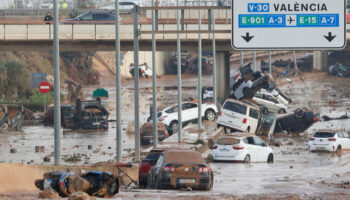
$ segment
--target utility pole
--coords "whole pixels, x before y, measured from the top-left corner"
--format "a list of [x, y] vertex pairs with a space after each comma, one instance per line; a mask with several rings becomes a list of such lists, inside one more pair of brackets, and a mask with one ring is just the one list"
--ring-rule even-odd
[[120, 48], [119, 21], [119, 0], [115, 0], [115, 29], [115, 38], [116, 36], [115, 45], [116, 50], [115, 48], [116, 54], [115, 53], [116, 64], [115, 62], [116, 68], [116, 121], [116, 137], [117, 141], [116, 143], [117, 149], [116, 147], [117, 162], [121, 162], [122, 160], [122, 139], [121, 118], [121, 85], [120, 64]]
[[139, 69], [138, 65], [139, 53], [139, 44], [138, 37], [139, 33], [138, 28], [138, 7], [136, 4], [134, 7], [134, 103], [135, 123], [135, 162], [139, 162], [140, 160], [140, 138], [139, 117]]
[[53, 29], [54, 33], [53, 38], [54, 36], [53, 47], [53, 53], [54, 75], [54, 163], [55, 165], [59, 165], [61, 161], [61, 127], [60, 94], [60, 74], [59, 57], [60, 59], [59, 52], [59, 36], [58, 32], [59, 32], [58, 28], [59, 18], [59, 11], [58, 0], [54, 0], [53, 11], [54, 25]]
[[156, 60], [156, 47], [155, 32], [154, 34], [155, 28], [155, 2], [156, 1], [152, 0], [152, 8], [153, 6], [152, 13], [152, 76], [153, 96], [153, 105], [152, 109], [153, 115], [153, 147], [156, 148], [158, 143], [158, 130], [157, 123], [158, 125], [157, 110], [157, 79]]
[[[198, 101], [198, 129], [201, 129], [202, 127], [202, 119], [201, 115], [202, 101], [202, 76], [202, 49], [201, 30], [201, 11], [199, 7], [198, 12], [198, 18], [199, 16], [198, 23], [198, 62]], [[199, 4], [200, 6], [201, 4], [201, 0], [198, 0]]]
[[[177, 129], [178, 133], [178, 142], [181, 142], [182, 140], [182, 95], [181, 91], [182, 87], [181, 78], [181, 53], [180, 32], [179, 34], [180, 28], [180, 21], [179, 12], [178, 8], [176, 9], [177, 19], [177, 72], [178, 90], [178, 125]], [[179, 0], [177, 0], [177, 7], [179, 6]]]

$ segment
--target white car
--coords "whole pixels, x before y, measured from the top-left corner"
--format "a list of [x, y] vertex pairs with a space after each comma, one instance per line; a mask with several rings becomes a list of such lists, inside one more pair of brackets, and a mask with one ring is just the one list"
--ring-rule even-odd
[[271, 163], [274, 161], [274, 157], [273, 153], [272, 148], [267, 145], [262, 139], [254, 135], [245, 133], [238, 132], [228, 135], [222, 136], [217, 140], [215, 145], [213, 145], [212, 150], [212, 156], [215, 161], [238, 161], [246, 163], [255, 162], [267, 162]]
[[273, 96], [279, 100], [279, 102], [284, 103], [282, 104], [287, 105], [292, 102], [291, 98], [285, 93], [280, 90], [280, 89], [276, 87], [270, 91], [263, 89], [260, 90], [260, 92], [268, 93], [269, 94]]
[[[148, 78], [146, 77], [151, 77], [153, 73], [151, 68], [149, 67], [147, 63], [142, 63], [144, 64], [140, 64], [138, 68], [139, 68], [139, 76], [145, 77]], [[130, 72], [133, 77], [134, 75], [134, 65], [132, 62], [129, 67], [129, 72]]]
[[226, 128], [232, 129], [238, 131], [250, 133], [256, 133], [261, 115], [262, 115], [260, 110], [258, 107], [245, 103], [245, 102], [233, 99], [227, 99], [224, 103], [218, 115], [218, 119], [217, 122], [218, 126], [222, 126]]
[[281, 102], [280, 102], [278, 98], [274, 97], [272, 94], [263, 92], [257, 92], [253, 98], [254, 101], [261, 105], [264, 105], [270, 112], [281, 113], [286, 113], [287, 111], [287, 106]]
[[[166, 125], [167, 128], [169, 133], [173, 133], [177, 132], [178, 122], [178, 108], [177, 104], [172, 106], [168, 107], [157, 113], [158, 120]], [[193, 102], [184, 102], [182, 105], [182, 118], [183, 124], [185, 124], [189, 122], [198, 120], [198, 104]], [[203, 103], [201, 109], [202, 107], [202, 111], [201, 116], [205, 118], [206, 120], [213, 121], [216, 119], [216, 114], [218, 111], [218, 109], [216, 105], [212, 103]], [[148, 121], [151, 121], [150, 117]]]
[[344, 131], [330, 131], [327, 130], [323, 131], [318, 131], [310, 138], [308, 143], [309, 151], [321, 151], [338, 152], [342, 150], [349, 150], [350, 148], [350, 139], [348, 134]]

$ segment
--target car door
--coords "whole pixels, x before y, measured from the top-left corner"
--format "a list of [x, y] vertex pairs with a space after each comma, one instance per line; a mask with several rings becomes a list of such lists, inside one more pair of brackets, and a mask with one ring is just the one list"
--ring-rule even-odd
[[269, 152], [268, 151], [267, 144], [260, 138], [256, 136], [253, 136], [255, 146], [256, 150], [256, 158], [258, 162], [263, 162], [267, 161], [268, 156]]
[[157, 163], [151, 168], [149, 176], [150, 181], [149, 181], [153, 187], [155, 187], [156, 179], [157, 176], [160, 168], [161, 168], [164, 158], [164, 154], [161, 154], [159, 158], [158, 159]]
[[243, 139], [243, 142], [246, 143], [245, 147], [247, 151], [247, 154], [251, 155], [250, 156], [251, 162], [257, 162], [258, 160], [258, 155], [257, 157], [258, 150], [255, 144], [254, 139], [254, 138], [250, 136], [251, 137], [247, 137]]
[[347, 134], [349, 133], [343, 132], [344, 140], [344, 145], [346, 146], [343, 146], [347, 149], [350, 149], [350, 136]]
[[250, 133], [255, 133], [257, 129], [258, 125], [259, 117], [260, 112], [258, 110], [251, 107], [249, 109], [249, 116], [247, 122], [250, 125], [248, 125], [250, 129], [249, 130]]
[[197, 104], [193, 103], [184, 103], [182, 107], [183, 107], [182, 112], [183, 110], [183, 116], [184, 120], [182, 121], [189, 121], [194, 120], [198, 118], [198, 109]]

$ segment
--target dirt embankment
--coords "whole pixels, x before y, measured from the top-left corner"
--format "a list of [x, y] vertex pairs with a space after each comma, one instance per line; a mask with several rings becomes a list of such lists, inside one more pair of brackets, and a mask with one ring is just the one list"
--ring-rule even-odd
[[34, 184], [35, 179], [40, 178], [41, 178], [43, 173], [40, 170], [27, 165], [18, 165], [12, 164], [0, 163], [0, 194], [2, 194], [14, 191], [37, 191], [37, 190]]

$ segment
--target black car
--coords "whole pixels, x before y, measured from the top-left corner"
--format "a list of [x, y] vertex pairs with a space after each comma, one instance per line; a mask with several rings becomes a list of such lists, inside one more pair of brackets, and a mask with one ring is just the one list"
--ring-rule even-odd
[[275, 84], [272, 82], [270, 82], [269, 77], [258, 71], [253, 71], [251, 67], [251, 63], [247, 63], [247, 64], [241, 66], [240, 69], [240, 74], [235, 82], [232, 86], [228, 95], [228, 98], [238, 99], [239, 100], [247, 98], [253, 98], [257, 92], [258, 91], [263, 88], [266, 89], [271, 90], [275, 88]]
[[108, 129], [108, 119], [109, 113], [101, 104], [101, 102], [97, 101], [81, 101], [77, 98], [76, 106], [75, 117], [74, 115], [76, 125], [75, 123], [76, 128], [87, 129]]
[[70, 19], [63, 22], [65, 24], [72, 24], [79, 23], [83, 24], [85, 23], [89, 24], [93, 23], [100, 24], [114, 24], [115, 22], [115, 14], [114, 12], [96, 11], [90, 11], [86, 12], [73, 19]]
[[312, 125], [319, 120], [318, 115], [313, 112], [313, 111], [305, 109], [297, 109], [292, 113], [286, 114], [281, 116], [277, 118], [274, 132], [276, 133], [286, 131], [289, 133], [296, 133], [304, 131], [310, 127]]

